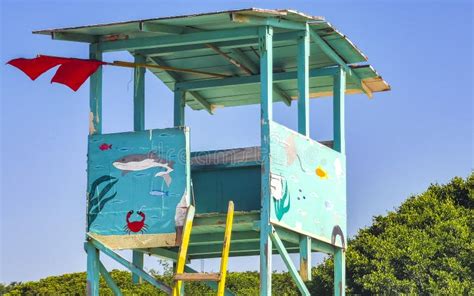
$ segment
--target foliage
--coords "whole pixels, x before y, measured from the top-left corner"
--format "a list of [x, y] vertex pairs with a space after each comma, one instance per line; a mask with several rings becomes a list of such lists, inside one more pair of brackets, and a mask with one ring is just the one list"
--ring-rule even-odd
[[[347, 292], [351, 294], [374, 295], [372, 294], [461, 295], [474, 294], [473, 262], [474, 254], [473, 226], [474, 220], [473, 210], [474, 200], [474, 173], [465, 180], [456, 177], [447, 185], [432, 184], [425, 193], [408, 198], [398, 209], [383, 216], [374, 217], [372, 226], [359, 230], [358, 234], [350, 241], [346, 255], [347, 269]], [[311, 290], [313, 295], [328, 295], [332, 292], [333, 269], [333, 259], [328, 259], [312, 271], [315, 279], [311, 284]]]
[[[474, 201], [474, 173], [466, 179], [455, 178], [447, 185], [431, 185], [426, 192], [409, 198], [397, 209], [384, 216], [374, 217], [372, 226], [360, 230], [350, 242], [346, 253], [347, 271], [347, 293], [352, 294], [368, 295], [381, 294], [395, 295], [402, 294], [431, 295], [474, 295], [473, 261], [474, 255], [473, 225], [474, 221], [473, 209]], [[75, 273], [50, 277], [34, 282], [0, 285], [0, 294], [15, 295], [84, 295], [86, 287], [86, 273]], [[314, 281], [307, 283], [312, 295], [332, 295], [333, 286], [333, 262], [330, 257], [312, 271]], [[258, 272], [232, 272], [228, 274], [227, 287], [238, 295], [258, 295], [259, 284]], [[132, 285], [130, 272], [112, 270], [111, 275], [125, 295], [166, 295], [147, 283], [140, 285]], [[274, 273], [272, 280], [273, 295], [299, 295], [295, 285], [288, 273]], [[186, 284], [186, 295], [215, 295], [212, 291], [202, 283]], [[172, 267], [164, 262], [166, 271], [161, 275], [152, 270], [151, 275], [171, 285]], [[102, 278], [100, 284], [100, 295], [113, 295], [111, 291]]]

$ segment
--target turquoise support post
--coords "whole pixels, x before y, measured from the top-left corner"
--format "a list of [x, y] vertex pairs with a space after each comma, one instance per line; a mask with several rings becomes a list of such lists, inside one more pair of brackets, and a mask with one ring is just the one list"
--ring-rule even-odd
[[334, 143], [333, 149], [342, 153], [345, 154], [345, 141], [344, 118], [344, 102], [345, 98], [346, 78], [346, 74], [344, 70], [340, 68], [338, 73], [334, 76], [333, 105], [333, 127]]
[[99, 257], [99, 250], [93, 246], [90, 242], [86, 242], [85, 247], [87, 254], [87, 290], [86, 292], [88, 296], [99, 296], [99, 275], [100, 270]]
[[[134, 67], [134, 96], [133, 100], [134, 104], [134, 131], [141, 131], [145, 129], [145, 75], [146, 69], [142, 67]], [[134, 265], [142, 269], [144, 264], [144, 254], [141, 252], [133, 250], [132, 253], [132, 261]], [[135, 63], [143, 64], [146, 63], [146, 58], [140, 55], [135, 55]], [[132, 283], [137, 284], [142, 283], [142, 279], [136, 274], [132, 272]]]
[[[134, 70], [134, 131], [141, 131], [145, 129], [145, 73], [146, 69], [142, 67], [135, 67]], [[146, 58], [140, 55], [135, 55], [135, 63], [144, 64], [146, 63]]]
[[[303, 135], [310, 137], [309, 118], [309, 39], [308, 24], [306, 25], [306, 29], [298, 39], [298, 57], [297, 55], [298, 66], [297, 73], [299, 98], [298, 99], [298, 132]], [[309, 237], [301, 235], [300, 238], [300, 276], [305, 281], [311, 280], [311, 240]]]
[[312, 280], [311, 271], [311, 238], [307, 236], [303, 235], [300, 235], [299, 247], [300, 251], [300, 270], [299, 270], [301, 278], [305, 281], [310, 281]]
[[271, 231], [270, 218], [270, 131], [269, 123], [272, 119], [272, 112], [273, 74], [272, 39], [273, 31], [271, 27], [261, 27], [259, 33], [260, 66], [261, 88], [261, 148], [262, 170], [261, 209], [260, 242], [260, 296], [266, 296], [271, 295], [272, 255], [272, 242], [270, 236]]
[[[97, 134], [101, 134], [102, 130], [102, 66], [100, 66], [94, 74], [90, 78], [90, 102], [89, 125], [89, 135]], [[89, 52], [89, 59], [102, 60], [102, 52], [98, 48], [97, 44], [94, 43], [90, 45]]]
[[310, 133], [309, 128], [309, 41], [308, 30], [305, 30], [303, 34], [298, 38], [298, 54], [297, 58], [298, 64], [297, 74], [299, 99], [298, 100], [298, 132], [309, 137]]
[[180, 90], [175, 90], [174, 95], [174, 125], [175, 127], [180, 126], [184, 126], [185, 120], [185, 92]]
[[[345, 155], [345, 143], [344, 120], [344, 103], [346, 80], [346, 73], [341, 67], [338, 72], [334, 77], [334, 89], [333, 96], [334, 94], [333, 102], [334, 122], [333, 126], [334, 130], [334, 149]], [[345, 250], [342, 248], [335, 248], [334, 259], [334, 295], [340, 296], [341, 295], [345, 295]]]
[[[133, 250], [132, 257], [132, 263], [137, 267], [141, 269], [143, 269], [144, 263], [144, 254], [138, 251]], [[134, 284], [138, 284], [142, 283], [142, 279], [138, 274], [134, 273], [132, 273], [132, 281]]]
[[339, 296], [344, 296], [345, 294], [345, 286], [346, 288], [345, 281], [345, 250], [341, 248], [336, 248], [336, 250], [334, 256], [334, 295]]

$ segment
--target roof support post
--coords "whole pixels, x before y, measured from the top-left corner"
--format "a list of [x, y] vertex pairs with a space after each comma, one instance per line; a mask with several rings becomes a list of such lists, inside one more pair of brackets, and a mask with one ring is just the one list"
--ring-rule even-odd
[[262, 161], [261, 202], [260, 237], [260, 295], [263, 296], [271, 295], [272, 259], [272, 242], [270, 236], [271, 232], [270, 217], [270, 150], [270, 128], [269, 124], [272, 119], [273, 87], [273, 48], [272, 44], [273, 30], [271, 26], [260, 27], [259, 34], [260, 67], [261, 99], [261, 157]]
[[185, 125], [185, 92], [180, 90], [175, 90], [174, 93], [174, 126], [176, 127]]
[[309, 51], [309, 41], [308, 30], [305, 30], [303, 34], [298, 38], [298, 51], [297, 61], [298, 63], [297, 68], [298, 90], [299, 96], [298, 101], [298, 132], [308, 137], [310, 136], [309, 123]]
[[[90, 78], [90, 97], [89, 130], [90, 135], [102, 133], [102, 73], [102, 66], [100, 66], [94, 74]], [[90, 45], [89, 50], [89, 59], [102, 60], [102, 52], [98, 49], [98, 45], [94, 43]]]
[[[135, 67], [134, 70], [134, 127], [134, 131], [141, 131], [145, 129], [145, 73], [146, 69], [143, 67]], [[146, 58], [140, 55], [136, 55], [134, 62], [138, 64], [142, 64], [146, 63]]]
[[344, 112], [345, 91], [346, 81], [346, 73], [341, 67], [339, 71], [334, 77], [333, 104], [333, 134], [334, 140], [333, 145], [333, 149], [345, 155], [345, 145]]

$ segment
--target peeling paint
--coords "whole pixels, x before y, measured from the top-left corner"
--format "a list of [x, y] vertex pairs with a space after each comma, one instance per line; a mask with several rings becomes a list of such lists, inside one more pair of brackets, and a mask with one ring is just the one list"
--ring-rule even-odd
[[91, 112], [89, 114], [89, 134], [91, 135], [96, 133], [95, 125], [94, 120], [94, 114], [95, 113]]

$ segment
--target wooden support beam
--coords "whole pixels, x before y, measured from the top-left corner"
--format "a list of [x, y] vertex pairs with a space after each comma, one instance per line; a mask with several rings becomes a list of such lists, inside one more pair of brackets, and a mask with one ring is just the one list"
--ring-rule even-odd
[[83, 34], [77, 33], [56, 32], [51, 32], [51, 37], [53, 40], [72, 41], [79, 42], [92, 43], [90, 44], [95, 43], [99, 41], [99, 37], [97, 36]]
[[[90, 101], [89, 124], [89, 135], [100, 134], [102, 133], [102, 66], [100, 66], [95, 73], [91, 75], [90, 80], [90, 96], [89, 101]], [[98, 48], [97, 44], [91, 44], [89, 50], [89, 59], [102, 60], [102, 52]]]
[[[198, 81], [180, 82], [176, 83], [175, 87], [180, 90], [193, 91], [206, 89], [218, 87], [226, 87], [238, 85], [253, 85], [260, 84], [261, 80], [261, 75], [251, 75], [253, 76], [232, 77], [230, 78], [202, 80]], [[310, 78], [327, 76], [331, 76], [336, 75], [339, 67], [329, 67], [325, 68], [311, 69], [308, 74]], [[293, 80], [297, 80], [297, 70], [292, 72], [287, 72], [273, 73], [273, 82], [280, 82]]]
[[345, 290], [346, 286], [345, 281], [345, 250], [341, 248], [336, 248], [336, 251], [334, 255], [334, 295], [337, 296], [344, 296], [345, 294]]
[[[192, 97], [193, 97], [195, 101], [199, 103], [202, 107], [204, 109], [210, 114], [213, 114], [213, 106], [206, 101], [198, 92], [194, 91], [188, 91], [188, 94]], [[175, 86], [180, 79], [180, 76], [176, 73], [175, 73], [164, 71], [171, 79], [175, 81]], [[152, 57], [151, 60], [155, 63], [161, 65], [166, 65], [164, 61], [157, 57]]]
[[[134, 131], [143, 131], [145, 128], [145, 75], [146, 69], [142, 67], [134, 67], [134, 95], [133, 99], [134, 105], [133, 103], [134, 109]], [[146, 58], [140, 55], [135, 55], [135, 63], [141, 64], [146, 62]]]
[[174, 125], [175, 127], [184, 126], [185, 124], [185, 94], [184, 92], [179, 90], [175, 90], [174, 95]]
[[303, 281], [311, 281], [312, 277], [311, 272], [311, 254], [312, 256], [311, 249], [311, 238], [307, 236], [303, 235], [300, 235], [300, 246], [299, 244], [300, 252], [300, 266], [299, 273]]
[[[213, 281], [203, 281], [205, 284], [215, 291], [217, 291], [218, 287], [217, 283]], [[186, 265], [185, 268], [185, 272], [188, 273], [197, 273], [197, 271]], [[224, 293], [224, 296], [233, 296], [236, 294], [232, 293], [229, 289], [226, 289]]]
[[[144, 254], [141, 252], [134, 250], [132, 252], [132, 263], [137, 267], [141, 269], [143, 269], [144, 265]], [[140, 274], [132, 273], [132, 282], [135, 284], [140, 284], [144, 281], [143, 280], [139, 275]]]
[[220, 281], [221, 277], [218, 273], [184, 273], [182, 274], [177, 274], [172, 278], [176, 281], [216, 281], [214, 282]]
[[169, 25], [167, 24], [153, 23], [143, 21], [139, 23], [139, 30], [143, 32], [153, 32], [157, 33], [174, 34], [181, 34], [187, 32], [187, 28], [182, 26]]
[[345, 155], [345, 119], [344, 121], [345, 113], [345, 95], [346, 77], [346, 73], [341, 67], [340, 70], [334, 77], [333, 103], [333, 136], [334, 138], [333, 149]]
[[156, 247], [156, 248], [137, 249], [135, 250], [149, 255], [151, 255], [156, 256], [161, 258], [168, 259], [173, 261], [177, 261], [178, 254], [176, 253], [178, 252], [171, 251], [167, 249], [163, 248]]
[[309, 57], [310, 53], [309, 42], [309, 34], [307, 28], [302, 35], [298, 39], [297, 67], [298, 89], [299, 98], [298, 99], [298, 132], [306, 137], [310, 137], [309, 106]]
[[[157, 56], [165, 56], [171, 54], [185, 51], [186, 52], [191, 52], [195, 53], [208, 52], [210, 49], [204, 44], [193, 44], [182, 46], [183, 45], [153, 48], [141, 49], [136, 49], [132, 51], [135, 53], [144, 55], [148, 57]], [[235, 40], [221, 41], [217, 42], [217, 40], [211, 43], [222, 50], [230, 50], [238, 48], [247, 47], [251, 47], [258, 46], [258, 37], [253, 37], [251, 38]], [[300, 32], [291, 31], [289, 32], [278, 33], [274, 34], [274, 43], [288, 42], [288, 40], [295, 40]]]
[[276, 231], [273, 227], [270, 235], [273, 242], [277, 248], [284, 262], [287, 267], [290, 274], [293, 278], [298, 288], [302, 295], [310, 296], [311, 295], [305, 284], [303, 280], [298, 273], [298, 272], [291, 259]]
[[323, 38], [319, 36], [315, 30], [311, 29], [309, 30], [311, 37], [326, 55], [346, 71], [347, 74], [355, 80], [357, 84], [359, 84], [364, 93], [371, 99], [373, 95], [372, 92], [351, 68], [342, 59], [331, 47]]
[[86, 242], [84, 247], [87, 253], [87, 287], [86, 294], [89, 296], [99, 296], [99, 280], [100, 276], [99, 272], [99, 251], [92, 243]]
[[[295, 244], [299, 244], [300, 242], [300, 234], [296, 232], [290, 230], [273, 224], [274, 228], [278, 231], [279, 236], [283, 241]], [[334, 246], [333, 246], [329, 243], [318, 240], [319, 239], [312, 238], [311, 241], [311, 250], [317, 252], [322, 252], [331, 255], [335, 254], [334, 253]], [[308, 235], [304, 234], [302, 234], [306, 236]]]
[[261, 158], [262, 162], [261, 197], [260, 252], [260, 295], [263, 296], [271, 295], [272, 261], [272, 242], [270, 236], [271, 231], [270, 218], [270, 149], [270, 128], [269, 124], [272, 119], [273, 87], [273, 29], [270, 27], [260, 27], [259, 37], [261, 94], [261, 149], [262, 153]]
[[99, 267], [100, 273], [109, 287], [111, 289], [115, 296], [121, 296], [123, 295], [120, 289], [110, 275], [103, 264], [99, 260]]
[[158, 281], [152, 276], [146, 272], [142, 269], [136, 266], [132, 263], [128, 261], [110, 249], [106, 247], [101, 243], [93, 238], [89, 236], [88, 238], [89, 242], [96, 248], [126, 268], [142, 277], [145, 280], [157, 288], [168, 294], [171, 293], [171, 288], [165, 284]]
[[238, 28], [200, 32], [166, 36], [148, 37], [144, 37], [112, 41], [104, 41], [99, 43], [99, 50], [104, 52], [128, 50], [129, 51], [142, 49], [175, 46], [182, 46], [196, 44], [202, 44], [242, 39], [255, 38], [258, 36], [258, 28], [254, 27], [244, 27], [242, 28]]

